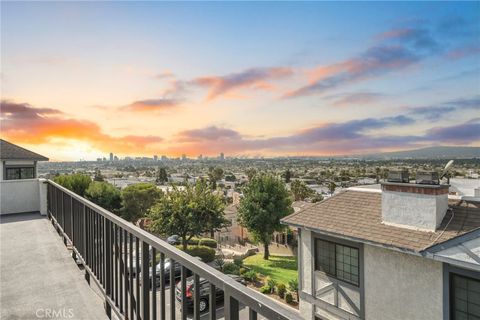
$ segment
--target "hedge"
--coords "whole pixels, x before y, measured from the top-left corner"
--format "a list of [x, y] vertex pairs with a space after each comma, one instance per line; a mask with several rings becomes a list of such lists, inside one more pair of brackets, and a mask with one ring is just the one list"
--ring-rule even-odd
[[215, 239], [207, 238], [204, 238], [200, 239], [198, 244], [203, 246], [207, 246], [213, 248], [217, 248], [217, 241]]
[[[203, 262], [208, 263], [214, 261], [215, 257], [215, 250], [212, 248], [205, 246], [195, 246], [189, 245], [185, 251], [184, 249], [185, 252], [192, 256], [201, 258]], [[182, 250], [182, 246], [180, 245], [176, 247], [179, 249]]]

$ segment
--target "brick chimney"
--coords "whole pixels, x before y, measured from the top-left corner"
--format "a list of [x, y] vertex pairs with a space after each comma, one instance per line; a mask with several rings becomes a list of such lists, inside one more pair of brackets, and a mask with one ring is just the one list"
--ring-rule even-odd
[[[382, 188], [382, 219], [385, 224], [414, 229], [429, 231], [435, 231], [440, 225], [448, 209], [448, 201], [449, 185], [442, 185], [437, 182], [438, 178], [435, 181], [435, 174], [433, 179], [424, 179], [429, 175], [423, 172], [417, 174], [417, 183], [396, 182], [396, 179], [388, 179], [388, 181], [381, 184]], [[395, 172], [391, 176], [395, 177]]]

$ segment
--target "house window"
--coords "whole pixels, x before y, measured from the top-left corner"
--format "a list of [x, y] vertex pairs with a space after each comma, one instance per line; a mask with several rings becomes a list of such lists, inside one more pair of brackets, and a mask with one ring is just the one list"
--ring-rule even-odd
[[328, 241], [317, 239], [316, 241], [315, 264], [316, 269], [338, 279], [359, 286], [359, 250], [360, 249]]
[[6, 167], [5, 172], [5, 180], [26, 179], [31, 179], [35, 178], [35, 171], [34, 167]]
[[468, 277], [458, 275], [452, 273], [450, 277], [451, 317], [453, 320], [468, 319], [480, 319], [480, 280], [476, 280]]

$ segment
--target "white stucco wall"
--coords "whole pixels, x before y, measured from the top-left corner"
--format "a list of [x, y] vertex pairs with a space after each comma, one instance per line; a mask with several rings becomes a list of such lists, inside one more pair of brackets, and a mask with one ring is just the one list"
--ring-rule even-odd
[[442, 263], [428, 259], [377, 247], [365, 245], [364, 250], [365, 284], [365, 313], [366, 319], [387, 319], [434, 320], [443, 318], [443, 274]]
[[47, 185], [43, 183], [45, 179], [25, 179], [23, 180], [10, 180], [0, 181], [0, 214], [7, 214], [29, 212], [40, 212], [45, 215], [47, 211]]
[[448, 208], [448, 194], [436, 195], [429, 195], [414, 193], [390, 191], [383, 190], [382, 195], [382, 221], [387, 224], [407, 226], [413, 228], [424, 230], [435, 231], [442, 221]]

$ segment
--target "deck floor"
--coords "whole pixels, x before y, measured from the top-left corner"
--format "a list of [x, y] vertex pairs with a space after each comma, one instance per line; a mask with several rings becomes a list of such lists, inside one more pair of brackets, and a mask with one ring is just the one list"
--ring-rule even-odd
[[63, 319], [86, 319], [90, 320], [107, 319], [103, 306], [103, 299], [88, 284], [84, 278], [84, 273], [78, 268], [71, 255], [47, 218], [37, 213], [6, 215], [0, 216], [0, 311], [0, 319], [46, 319], [50, 318]]

